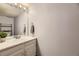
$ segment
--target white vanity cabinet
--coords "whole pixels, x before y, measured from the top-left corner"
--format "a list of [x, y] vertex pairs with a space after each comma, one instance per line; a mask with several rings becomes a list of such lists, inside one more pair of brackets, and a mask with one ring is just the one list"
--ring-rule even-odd
[[28, 40], [30, 41], [23, 42], [20, 44], [7, 48], [1, 51], [0, 52], [0, 56], [35, 56], [36, 54], [36, 39], [32, 39], [34, 40]]

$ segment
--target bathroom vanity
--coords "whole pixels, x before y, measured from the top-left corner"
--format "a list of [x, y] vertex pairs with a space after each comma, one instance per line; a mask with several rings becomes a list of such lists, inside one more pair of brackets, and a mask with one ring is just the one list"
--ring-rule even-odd
[[4, 41], [6, 42], [0, 43], [0, 56], [35, 56], [36, 54], [36, 37], [31, 37], [27, 36], [29, 37], [25, 36], [21, 36], [21, 38], [17, 39], [15, 38], [13, 39], [9, 38], [5, 38], [8, 40]]

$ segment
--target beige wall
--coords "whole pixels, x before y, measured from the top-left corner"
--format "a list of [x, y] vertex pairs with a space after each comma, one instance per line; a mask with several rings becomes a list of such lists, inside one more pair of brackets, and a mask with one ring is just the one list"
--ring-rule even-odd
[[38, 37], [38, 41], [39, 49], [41, 51], [39, 51], [41, 55], [79, 55], [79, 6], [76, 4], [31, 4], [30, 11], [30, 22], [34, 22], [35, 25], [36, 35]]
[[[37, 3], [39, 4], [30, 4], [30, 12], [29, 16], [30, 24], [31, 26], [31, 22], [33, 22], [35, 26], [35, 34], [38, 38], [38, 49], [39, 47], [38, 55], [48, 55], [46, 56], [51, 55], [51, 56], [54, 55], [79, 55], [79, 6], [76, 4], [52, 4], [54, 3], [50, 4], [43, 4]], [[23, 34], [23, 26], [26, 22], [27, 25], [27, 17], [26, 13], [24, 13], [22, 14], [16, 18], [16, 28], [17, 28], [15, 32], [21, 34]]]

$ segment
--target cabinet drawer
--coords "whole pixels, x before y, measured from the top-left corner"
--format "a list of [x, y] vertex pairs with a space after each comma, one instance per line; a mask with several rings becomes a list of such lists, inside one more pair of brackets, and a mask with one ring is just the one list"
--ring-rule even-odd
[[13, 53], [18, 51], [19, 50], [24, 48], [24, 47], [23, 43], [22, 45], [15, 46], [11, 48], [7, 48], [6, 50], [0, 52], [0, 55], [3, 56], [8, 56], [13, 54]]

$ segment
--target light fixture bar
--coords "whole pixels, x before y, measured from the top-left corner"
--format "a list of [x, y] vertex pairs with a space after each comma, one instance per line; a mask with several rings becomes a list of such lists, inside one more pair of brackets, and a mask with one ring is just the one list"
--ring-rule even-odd
[[25, 11], [27, 11], [25, 10], [29, 8], [28, 4], [18, 3], [8, 3], [9, 5], [16, 8], [21, 9]]

